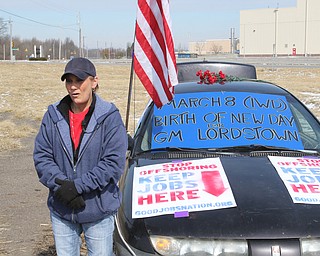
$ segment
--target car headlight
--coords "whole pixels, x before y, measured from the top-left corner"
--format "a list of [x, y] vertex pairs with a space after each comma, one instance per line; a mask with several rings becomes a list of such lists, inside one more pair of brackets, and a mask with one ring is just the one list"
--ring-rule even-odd
[[198, 255], [229, 256], [248, 256], [248, 246], [246, 240], [220, 240], [198, 239], [191, 239], [187, 238], [181, 239], [171, 237], [159, 236], [151, 236], [150, 238], [153, 246], [156, 251], [160, 254], [166, 256], [181, 256], [194, 255], [197, 253]]
[[302, 256], [316, 256], [320, 255], [320, 239], [315, 238], [312, 238], [308, 239], [301, 239], [301, 246]]

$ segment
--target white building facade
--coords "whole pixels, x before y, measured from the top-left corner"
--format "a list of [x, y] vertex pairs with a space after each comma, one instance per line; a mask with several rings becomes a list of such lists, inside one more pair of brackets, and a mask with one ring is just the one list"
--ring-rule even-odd
[[244, 10], [240, 11], [240, 46], [239, 44], [240, 55], [247, 56], [320, 56], [320, 0], [297, 0], [297, 6], [289, 8], [272, 8], [253, 10]]

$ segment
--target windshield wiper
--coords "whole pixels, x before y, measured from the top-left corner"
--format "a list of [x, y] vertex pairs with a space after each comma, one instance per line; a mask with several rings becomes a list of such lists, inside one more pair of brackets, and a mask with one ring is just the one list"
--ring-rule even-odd
[[[151, 153], [168, 152], [175, 152], [177, 151], [182, 152], [186, 152], [205, 153], [213, 153], [211, 149], [203, 148], [196, 148], [178, 147], [163, 147], [165, 148], [160, 148], [150, 149], [142, 151], [136, 153], [136, 155], [139, 155], [147, 153]], [[234, 154], [230, 149], [230, 152], [217, 150], [218, 151], [214, 150], [214, 153], [223, 154]]]
[[146, 153], [150, 153], [165, 152], [182, 151], [188, 151], [186, 150], [190, 151], [188, 150], [193, 151], [197, 150], [192, 148], [187, 148], [171, 147], [165, 147], [161, 148], [155, 148], [141, 151], [136, 153], [136, 155], [138, 155]]
[[257, 144], [253, 144], [249, 145], [245, 145], [233, 146], [217, 148], [196, 148], [174, 147], [167, 147], [151, 149], [146, 150], [142, 151], [136, 153], [136, 155], [139, 155], [147, 153], [173, 152], [188, 152], [205, 153], [228, 154], [235, 154], [243, 152], [264, 152], [268, 151], [268, 152], [272, 151], [281, 152], [300, 152], [314, 154], [318, 154], [320, 153], [316, 150], [293, 149], [292, 149], [284, 147], [270, 146], [263, 145]]
[[316, 153], [319, 151], [313, 150], [308, 150], [292, 149], [284, 147], [270, 146], [263, 145], [257, 144], [252, 144], [250, 145], [246, 145], [234, 146], [218, 148], [210, 149], [211, 151], [226, 152], [243, 152], [262, 151], [283, 151], [298, 152], [296, 151], [302, 152]]

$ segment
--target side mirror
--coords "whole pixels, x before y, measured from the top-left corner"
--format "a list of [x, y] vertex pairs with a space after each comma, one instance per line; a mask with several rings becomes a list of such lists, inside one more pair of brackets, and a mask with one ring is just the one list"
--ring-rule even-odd
[[127, 134], [128, 140], [128, 150], [131, 151], [133, 150], [134, 142], [134, 140], [129, 133]]

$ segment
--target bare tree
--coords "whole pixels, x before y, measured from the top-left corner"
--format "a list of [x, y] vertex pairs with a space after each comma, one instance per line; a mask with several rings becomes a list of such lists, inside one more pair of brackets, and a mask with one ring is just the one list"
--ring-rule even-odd
[[199, 55], [201, 55], [205, 45], [205, 42], [197, 42], [195, 48], [195, 49]]
[[210, 51], [214, 53], [215, 54], [217, 54], [221, 52], [222, 51], [222, 47], [223, 46], [214, 44], [210, 47]]

